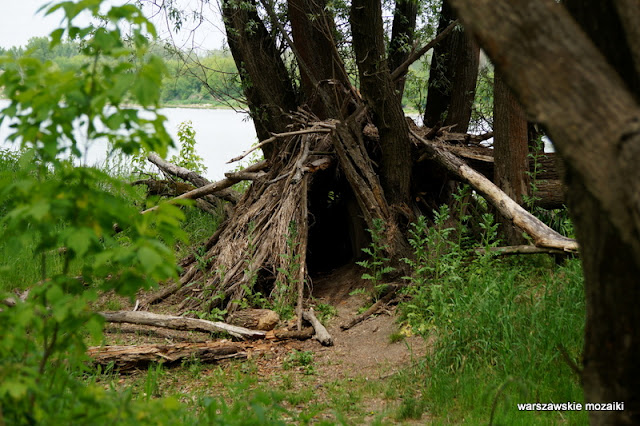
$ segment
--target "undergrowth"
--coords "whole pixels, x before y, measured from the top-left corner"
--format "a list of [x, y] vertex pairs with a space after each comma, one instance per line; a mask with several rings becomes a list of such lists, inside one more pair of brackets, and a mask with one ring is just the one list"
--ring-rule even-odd
[[[436, 423], [546, 424], [559, 421], [573, 423], [586, 422], [586, 414], [582, 412], [518, 412], [516, 404], [526, 402], [584, 402], [580, 381], [561, 354], [568, 353], [572, 359], [579, 359], [583, 342], [585, 307], [581, 266], [577, 259], [570, 259], [562, 266], [558, 266], [546, 255], [500, 259], [487, 250], [481, 253], [471, 252], [460, 243], [461, 238], [452, 238], [455, 228], [445, 226], [449, 221], [449, 209], [445, 206], [434, 212], [434, 225], [429, 227], [424, 217], [412, 225], [410, 242], [414, 250], [414, 259], [406, 260], [414, 270], [405, 293], [410, 299], [400, 304], [401, 321], [433, 343], [432, 353], [419, 363], [413, 372], [405, 371], [398, 380], [406, 380], [419, 387], [411, 390], [406, 398], [418, 398], [412, 404]], [[484, 213], [480, 225], [482, 233], [477, 243], [487, 248], [497, 245], [497, 227], [490, 214]], [[403, 418], [418, 416], [413, 407], [398, 414]]]

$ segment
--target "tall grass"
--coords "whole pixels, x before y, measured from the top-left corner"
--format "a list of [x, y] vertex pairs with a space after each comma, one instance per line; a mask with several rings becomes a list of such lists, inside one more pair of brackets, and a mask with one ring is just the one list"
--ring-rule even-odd
[[[407, 290], [412, 299], [399, 307], [405, 319], [415, 330], [434, 342], [432, 352], [419, 367], [419, 371], [398, 380], [425, 381], [419, 387], [421, 391], [420, 405], [436, 423], [548, 424], [560, 421], [581, 422], [587, 421], [585, 412], [518, 412], [516, 404], [530, 402], [584, 402], [580, 382], [563, 353], [576, 360], [582, 349], [585, 313], [582, 272], [579, 260], [573, 259], [559, 267], [549, 258], [543, 255], [526, 258], [497, 259], [488, 255], [476, 256], [467, 261], [458, 261], [468, 254], [454, 242], [448, 245], [448, 253], [434, 260], [421, 257], [426, 262], [454, 260], [447, 265], [414, 265], [414, 270], [423, 273], [412, 277], [413, 285]], [[414, 230], [414, 237], [423, 243], [415, 248], [424, 251], [431, 243], [442, 247], [441, 237], [451, 229], [437, 228], [449, 218], [442, 211], [435, 217], [441, 221], [429, 231], [423, 228]], [[485, 243], [490, 245], [496, 234], [489, 217], [485, 217]]]

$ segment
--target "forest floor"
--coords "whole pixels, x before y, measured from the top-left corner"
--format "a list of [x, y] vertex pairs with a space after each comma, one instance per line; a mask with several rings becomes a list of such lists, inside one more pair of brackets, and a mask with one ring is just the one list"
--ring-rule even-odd
[[[298, 341], [260, 341], [250, 345], [247, 360], [224, 361], [216, 364], [202, 364], [195, 360], [173, 368], [139, 370], [125, 375], [104, 377], [105, 387], [117, 382], [120, 387], [131, 387], [142, 395], [152, 391], [154, 397], [175, 396], [188, 403], [204, 396], [223, 397], [228, 404], [266, 394], [287, 411], [284, 417], [298, 423], [313, 422], [351, 424], [423, 424], [426, 420], [424, 409], [416, 410], [410, 405], [421, 398], [420, 394], [407, 397], [406, 381], [412, 367], [425, 357], [429, 346], [423, 338], [400, 333], [394, 306], [346, 331], [340, 330], [340, 325], [353, 317], [370, 300], [369, 283], [360, 277], [363, 271], [351, 265], [316, 278], [313, 283], [313, 302], [327, 304], [335, 308], [334, 315], [324, 324], [334, 339], [334, 346], [324, 347], [314, 340]], [[105, 344], [175, 343], [188, 341], [199, 342], [213, 340], [209, 334], [190, 331], [162, 330], [160, 335], [153, 327], [124, 324], [111, 324], [106, 327]], [[169, 299], [162, 304], [153, 306], [151, 311], [158, 313], [174, 313], [178, 300]], [[111, 296], [106, 296], [99, 302], [105, 309], [118, 307]], [[122, 300], [120, 309], [132, 309], [128, 301]], [[365, 292], [352, 292], [363, 287]]]

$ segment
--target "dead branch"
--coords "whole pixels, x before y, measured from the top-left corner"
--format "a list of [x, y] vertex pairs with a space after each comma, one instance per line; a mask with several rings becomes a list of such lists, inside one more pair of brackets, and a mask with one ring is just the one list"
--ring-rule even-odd
[[[242, 180], [234, 177], [224, 179], [196, 189], [183, 194], [168, 201], [173, 202], [180, 199], [196, 199], [220, 191], [229, 187]], [[244, 172], [250, 173], [262, 170], [268, 166], [268, 164], [265, 160], [245, 168]], [[158, 205], [151, 208], [140, 213], [145, 214], [158, 209]]]
[[239, 344], [226, 342], [207, 342], [202, 343], [156, 344], [143, 345], [90, 347], [87, 352], [95, 364], [102, 365], [107, 365], [113, 362], [119, 369], [124, 370], [146, 365], [153, 362], [172, 364], [179, 361], [196, 357], [203, 362], [213, 362], [233, 358], [246, 358], [247, 354]]
[[181, 330], [191, 330], [204, 331], [213, 333], [218, 332], [224, 332], [240, 339], [251, 339], [262, 338], [267, 334], [263, 331], [253, 330], [224, 323], [176, 316], [155, 314], [148, 312], [119, 311], [119, 312], [99, 312], [108, 322], [121, 323], [128, 323], [153, 326]]
[[397, 287], [388, 292], [384, 297], [383, 297], [371, 306], [371, 307], [361, 314], [356, 316], [348, 322], [341, 325], [340, 328], [344, 331], [349, 329], [375, 314], [392, 300], [395, 295], [397, 291]]
[[303, 313], [304, 319], [310, 322], [315, 331], [314, 338], [320, 342], [324, 346], [333, 346], [334, 342], [332, 337], [321, 323], [317, 318], [314, 313], [313, 307], [309, 309], [309, 310]]
[[410, 129], [411, 135], [426, 146], [429, 155], [440, 164], [463, 181], [468, 183], [477, 191], [483, 194], [487, 199], [504, 217], [513, 221], [514, 225], [528, 233], [533, 239], [536, 246], [557, 249], [572, 252], [578, 251], [578, 244], [575, 240], [562, 236], [550, 228], [514, 201], [487, 178], [469, 166], [452, 153], [422, 138]]
[[265, 145], [274, 141], [279, 138], [283, 138], [291, 136], [304, 134], [315, 133], [327, 133], [331, 130], [323, 128], [313, 128], [312, 128], [289, 132], [274, 134], [269, 138], [252, 147], [238, 156], [231, 159], [226, 163], [230, 163], [238, 161], [245, 157], [253, 151], [258, 149]]
[[[148, 156], [148, 160], [164, 172], [170, 175], [178, 177], [193, 184], [197, 189], [211, 184], [209, 180], [198, 174], [185, 168], [178, 166], [163, 159], [153, 152]], [[238, 193], [229, 189], [224, 189], [217, 192], [216, 196], [236, 204], [240, 197]], [[212, 197], [209, 201], [213, 204], [215, 204], [215, 198]]]
[[[531, 245], [521, 245], [517, 246], [491, 247], [488, 251], [497, 255], [508, 255], [531, 254], [544, 254], [563, 255], [567, 255], [566, 251], [555, 249], [543, 247], [539, 247]], [[486, 254], [487, 250], [484, 248], [476, 248], [475, 253], [479, 255]]]
[[391, 79], [395, 81], [405, 76], [409, 68], [409, 66], [418, 60], [426, 53], [440, 42], [459, 24], [457, 20], [453, 22], [432, 40], [419, 50], [414, 51], [410, 54], [408, 59], [406, 60], [391, 73]]

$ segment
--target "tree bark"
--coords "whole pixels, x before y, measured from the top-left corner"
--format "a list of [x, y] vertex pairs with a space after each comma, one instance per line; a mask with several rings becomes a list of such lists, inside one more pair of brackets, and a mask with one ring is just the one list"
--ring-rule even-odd
[[[637, 103], [637, 93], [630, 93], [625, 83], [603, 55], [618, 48], [602, 40], [603, 32], [618, 32], [622, 28], [610, 27], [596, 29], [584, 21], [584, 30], [591, 35], [591, 41], [563, 7], [550, 0], [532, 2], [524, 0], [452, 0], [460, 16], [472, 30], [531, 117], [546, 128], [566, 166], [570, 208], [580, 243], [584, 268], [587, 309], [583, 379], [586, 401], [591, 402], [624, 401], [624, 411], [592, 411], [589, 418], [593, 424], [640, 424], [640, 366], [637, 361], [640, 355], [640, 309], [640, 289], [637, 284], [640, 268], [640, 162], [640, 109]], [[584, 8], [593, 3], [582, 2]]]
[[[248, 106], [259, 140], [268, 139], [271, 132], [280, 133], [286, 131], [286, 126], [290, 123], [286, 114], [296, 109], [297, 105], [296, 96], [291, 79], [273, 38], [258, 15], [255, 0], [223, 0], [222, 11], [229, 47], [238, 68]], [[272, 144], [263, 148], [265, 158], [269, 159], [277, 150], [277, 144]]]
[[328, 14], [325, 0], [288, 0], [288, 10], [293, 39], [300, 64], [300, 74], [301, 84], [307, 103], [310, 107], [312, 112], [321, 119], [326, 119], [332, 108], [327, 109], [326, 105], [318, 94], [317, 84], [325, 84], [329, 81], [340, 83], [338, 90], [343, 90], [351, 86], [350, 82], [341, 59], [337, 51], [334, 39], [335, 27], [333, 17]]
[[[499, 73], [495, 73], [494, 84], [494, 141], [493, 145], [494, 153], [494, 183], [510, 197], [520, 205], [524, 205], [524, 199], [530, 192], [530, 180], [527, 174], [529, 167], [528, 132], [527, 122], [524, 112], [517, 100], [502, 80]], [[501, 223], [501, 235], [509, 245], [519, 245], [525, 242], [521, 232], [513, 227], [509, 220], [499, 215], [497, 221]]]
[[382, 14], [380, 0], [353, 0], [350, 16], [354, 48], [360, 77], [361, 91], [368, 109], [372, 114], [373, 121], [379, 132], [381, 151], [381, 159], [380, 176], [385, 195], [390, 205], [408, 204], [410, 184], [411, 168], [407, 165], [411, 164], [408, 128], [399, 98], [395, 95], [395, 88], [391, 78], [386, 57], [383, 34]]
[[251, 329], [267, 331], [273, 330], [280, 320], [279, 316], [275, 311], [268, 309], [242, 309], [244, 310], [237, 311], [233, 313], [226, 319], [229, 324], [243, 327]]
[[[468, 130], [475, 93], [479, 62], [479, 47], [467, 32], [454, 30], [439, 44], [434, 49], [430, 70], [427, 98], [423, 123], [430, 128], [439, 124], [445, 126], [454, 125], [453, 131], [464, 133]], [[438, 30], [440, 32], [456, 19], [455, 13], [448, 0], [443, 0]]]
[[130, 345], [126, 346], [120, 345], [97, 347], [90, 347], [87, 352], [95, 364], [104, 365], [114, 363], [117, 368], [121, 370], [144, 367], [153, 362], [171, 364], [194, 357], [203, 362], [213, 362], [225, 359], [247, 358], [247, 354], [239, 344], [224, 342], [207, 342], [202, 343], [157, 344], [139, 345]]
[[99, 313], [106, 321], [116, 323], [128, 323], [154, 326], [182, 330], [194, 330], [210, 332], [224, 332], [241, 339], [248, 339], [263, 338], [266, 332], [258, 330], [252, 330], [245, 328], [224, 323], [176, 316], [155, 314], [148, 312], [121, 311], [117, 312], [103, 312]]
[[[391, 39], [388, 50], [389, 66], [389, 70], [395, 70], [408, 59], [414, 39], [414, 35], [417, 17], [418, 2], [414, 0], [396, 0], [395, 5]], [[395, 87], [398, 99], [402, 100], [406, 80], [404, 77], [395, 81]]]

